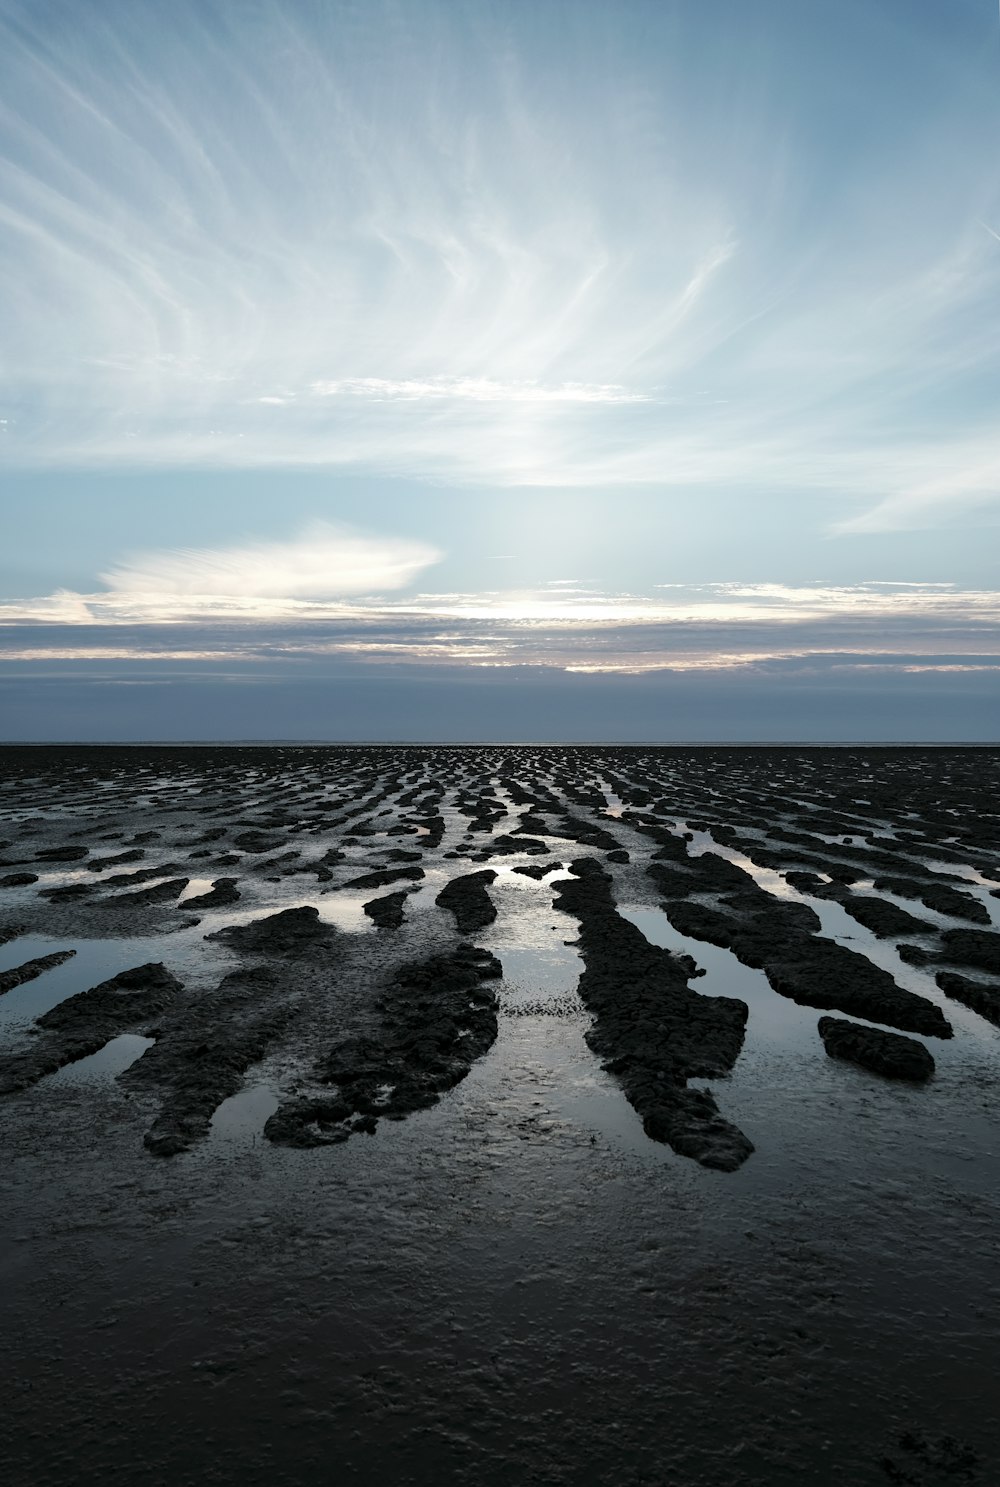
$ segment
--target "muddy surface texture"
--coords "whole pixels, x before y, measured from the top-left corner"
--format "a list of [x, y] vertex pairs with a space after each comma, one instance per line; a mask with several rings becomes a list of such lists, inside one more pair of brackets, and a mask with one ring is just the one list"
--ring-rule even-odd
[[1000, 1276], [1000, 749], [272, 747], [0, 749], [0, 1460], [12, 1485], [359, 1482], [732, 1487], [1000, 1481], [993, 1326]]

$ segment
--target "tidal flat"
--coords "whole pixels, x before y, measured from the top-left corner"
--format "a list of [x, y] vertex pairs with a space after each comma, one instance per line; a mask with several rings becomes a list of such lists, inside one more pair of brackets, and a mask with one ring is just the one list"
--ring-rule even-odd
[[3, 747], [0, 751], [0, 1367], [0, 1458], [10, 1484], [516, 1483], [739, 1487], [760, 1483], [989, 1484], [1000, 1480], [995, 1373], [1000, 1264], [1000, 748], [889, 747], [247, 746]]

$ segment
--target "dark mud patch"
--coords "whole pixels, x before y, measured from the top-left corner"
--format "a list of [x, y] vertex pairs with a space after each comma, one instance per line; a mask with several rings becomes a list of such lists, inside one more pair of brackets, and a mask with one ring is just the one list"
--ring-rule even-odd
[[239, 901], [241, 896], [236, 886], [238, 880], [233, 878], [221, 878], [214, 881], [211, 889], [206, 893], [190, 897], [184, 900], [184, 909], [225, 907]]
[[646, 1134], [707, 1167], [731, 1171], [741, 1165], [754, 1149], [751, 1140], [721, 1116], [712, 1092], [688, 1087], [688, 1079], [722, 1076], [732, 1068], [742, 1047], [748, 1014], [747, 1003], [734, 998], [702, 996], [688, 988], [692, 967], [649, 943], [639, 930], [618, 914], [611, 894], [611, 879], [593, 858], [572, 862], [573, 879], [557, 881], [555, 907], [575, 916], [580, 922], [579, 948], [586, 967], [578, 985], [581, 1000], [595, 1018], [586, 1040], [620, 1082], [627, 1098], [641, 1116]]
[[436, 897], [436, 904], [454, 915], [459, 934], [472, 934], [496, 920], [497, 910], [486, 890], [488, 885], [495, 881], [497, 874], [492, 868], [452, 879]]
[[340, 886], [346, 889], [372, 889], [390, 885], [395, 882], [404, 881], [416, 882], [424, 877], [424, 870], [418, 866], [380, 869], [360, 875], [348, 880]]
[[190, 881], [188, 877], [181, 877], [152, 885], [148, 888], [137, 890], [133, 892], [116, 894], [101, 901], [103, 908], [143, 907], [156, 906], [173, 902], [179, 899]]
[[825, 1016], [819, 1019], [818, 1030], [827, 1052], [832, 1057], [849, 1061], [885, 1077], [915, 1081], [925, 1081], [935, 1072], [934, 1058], [921, 1042], [898, 1034], [837, 1018]]
[[94, 1054], [118, 1034], [161, 1014], [184, 988], [162, 963], [149, 963], [118, 974], [92, 988], [65, 999], [36, 1020], [35, 1026], [44, 1036], [34, 1038], [29, 1047], [0, 1059], [0, 1093], [8, 1093], [30, 1086], [49, 1073]]
[[1000, 975], [1000, 934], [977, 930], [949, 929], [941, 934], [942, 952], [941, 958], [949, 962]]
[[[898, 986], [890, 973], [861, 954], [816, 933], [821, 923], [809, 905], [781, 901], [761, 888], [740, 866], [711, 853], [688, 857], [684, 841], [657, 830], [661, 854], [670, 856], [670, 864], [652, 863], [648, 871], [665, 895], [663, 908], [673, 926], [681, 933], [731, 950], [744, 965], [763, 970], [775, 990], [802, 1005], [835, 1010], [910, 1032], [950, 1038], [952, 1030], [939, 1007], [928, 999]], [[700, 900], [709, 894], [717, 899], [714, 906]], [[700, 898], [674, 896], [682, 891]]]
[[940, 971], [935, 976], [936, 984], [948, 996], [973, 1010], [996, 1026], [1000, 1027], [1000, 982], [980, 982], [956, 972]]
[[338, 933], [332, 926], [322, 921], [316, 907], [307, 905], [282, 911], [244, 924], [226, 927], [204, 937], [209, 940], [218, 940], [229, 945], [244, 955], [287, 956], [324, 950], [333, 946], [337, 941]]
[[174, 1156], [208, 1135], [212, 1116], [218, 1105], [241, 1089], [247, 1068], [260, 1061], [287, 1024], [293, 1009], [293, 994], [281, 987], [277, 974], [268, 967], [257, 967], [227, 975], [215, 991], [186, 1002], [154, 1032], [158, 1042], [118, 1078], [127, 1089], [159, 1097], [161, 1109], [143, 1139], [146, 1147], [157, 1156]]
[[374, 1133], [379, 1118], [398, 1119], [436, 1103], [441, 1094], [464, 1079], [475, 1060], [487, 1052], [497, 1037], [497, 998], [483, 983], [502, 976], [501, 964], [489, 952], [464, 944], [453, 952], [402, 965], [377, 1003], [385, 1024], [381, 1036], [350, 1037], [337, 1044], [314, 1070], [314, 1090], [282, 1104], [265, 1126], [265, 1135], [278, 1144], [309, 1147], [341, 1142], [356, 1132]]
[[369, 901], [362, 906], [363, 912], [380, 928], [397, 929], [401, 927], [404, 921], [404, 905], [408, 895], [404, 890]]

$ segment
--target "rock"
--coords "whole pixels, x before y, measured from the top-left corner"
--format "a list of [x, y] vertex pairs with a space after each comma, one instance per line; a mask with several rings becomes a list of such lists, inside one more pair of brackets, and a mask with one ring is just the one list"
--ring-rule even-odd
[[0, 880], [0, 887], [11, 887], [28, 886], [38, 881], [38, 875], [30, 872], [18, 872], [5, 875]]
[[312, 905], [282, 911], [244, 924], [226, 927], [204, 937], [209, 940], [219, 940], [231, 945], [245, 954], [287, 955], [305, 951], [330, 948], [338, 938], [338, 933], [332, 925], [321, 921], [318, 909]]
[[211, 890], [201, 895], [193, 896], [185, 899], [183, 905], [184, 909], [220, 907], [229, 905], [240, 900], [241, 896], [236, 887], [237, 879], [225, 877], [214, 881]]
[[408, 895], [404, 890], [369, 901], [363, 905], [363, 911], [380, 928], [400, 928], [404, 919], [404, 904]]
[[980, 982], [954, 972], [938, 971], [935, 978], [937, 985], [950, 997], [975, 1011], [995, 1025], [1000, 1026], [1000, 982]]
[[493, 882], [497, 875], [493, 869], [487, 869], [452, 879], [437, 896], [436, 903], [454, 914], [458, 930], [462, 934], [474, 933], [495, 920], [497, 911], [486, 890], [487, 885]]
[[843, 1019], [824, 1016], [819, 1019], [818, 1028], [828, 1055], [853, 1062], [885, 1077], [921, 1081], [928, 1079], [935, 1071], [934, 1059], [924, 1045], [917, 1040]]
[[351, 879], [341, 885], [344, 889], [382, 887], [398, 881], [418, 881], [425, 876], [423, 868], [414, 866], [394, 869], [382, 869], [370, 872]]
[[383, 1036], [361, 1036], [342, 1039], [315, 1068], [313, 1077], [320, 1090], [284, 1102], [266, 1123], [265, 1134], [272, 1142], [301, 1148], [344, 1141], [357, 1130], [372, 1132], [379, 1117], [398, 1119], [436, 1103], [441, 1093], [465, 1078], [474, 1062], [491, 1047], [497, 1035], [496, 996], [481, 983], [501, 976], [500, 963], [486, 951], [465, 943], [452, 952], [403, 965], [389, 981], [379, 1005], [385, 1017]]
[[38, 1018], [35, 1025], [44, 1035], [33, 1041], [29, 1047], [0, 1059], [0, 1092], [6, 1093], [27, 1087], [57, 1069], [96, 1052], [120, 1032], [162, 1012], [182, 989], [181, 983], [168, 972], [162, 963], [147, 963], [127, 971], [62, 1001]]
[[1000, 934], [977, 930], [950, 929], [943, 931], [941, 938], [943, 949], [942, 958], [948, 961], [1000, 974]]
[[39, 861], [60, 863], [80, 861], [89, 855], [89, 848], [79, 845], [65, 845], [42, 850], [35, 853], [35, 860]]
[[0, 995], [5, 994], [19, 985], [23, 984], [66, 962], [76, 954], [74, 949], [56, 952], [30, 960], [19, 966], [0, 973]]

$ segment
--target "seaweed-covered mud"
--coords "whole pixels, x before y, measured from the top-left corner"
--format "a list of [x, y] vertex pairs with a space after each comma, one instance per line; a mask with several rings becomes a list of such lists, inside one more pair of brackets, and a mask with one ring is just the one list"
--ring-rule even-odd
[[[334, 1453], [345, 1480], [593, 1483], [998, 1480], [1000, 1465], [980, 1398], [989, 1375], [986, 1315], [999, 1290], [1000, 751], [991, 749], [267, 747], [15, 748], [0, 750], [0, 1121], [10, 1325], [4, 1332], [15, 1480], [312, 1480]], [[164, 1406], [194, 1424], [181, 1438], [165, 1426]], [[95, 1386], [69, 1384], [75, 1348]], [[928, 1340], [947, 1314], [948, 1346]], [[38, 1296], [60, 1298], [41, 1318]]]

